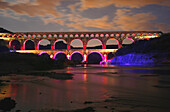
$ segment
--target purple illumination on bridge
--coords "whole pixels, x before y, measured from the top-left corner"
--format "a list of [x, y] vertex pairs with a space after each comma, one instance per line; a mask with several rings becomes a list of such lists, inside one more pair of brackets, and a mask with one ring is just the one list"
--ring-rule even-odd
[[[84, 60], [84, 56], [78, 51], [76, 51], [72, 53], [70, 57], [70, 61], [73, 54], [74, 55], [76, 53], [80, 54], [80, 56], [81, 54]], [[84, 61], [83, 59], [82, 62]]]
[[87, 57], [87, 59], [89, 55], [93, 53], [96, 53], [100, 55], [102, 59], [103, 62], [105, 60], [103, 56], [100, 52], [94, 51], [90, 53], [89, 53]]
[[[54, 60], [58, 54], [62, 54], [66, 55], [64, 52], [60, 51], [61, 52], [57, 52], [53, 57]], [[69, 59], [69, 57], [66, 58]]]

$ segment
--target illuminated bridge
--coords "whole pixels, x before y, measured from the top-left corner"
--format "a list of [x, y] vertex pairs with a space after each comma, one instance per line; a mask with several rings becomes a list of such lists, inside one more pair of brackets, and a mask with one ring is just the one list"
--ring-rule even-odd
[[159, 36], [163, 33], [159, 31], [120, 31], [118, 32], [27, 32], [5, 33], [1, 33], [0, 36], [1, 39], [7, 40], [10, 49], [12, 50], [16, 50], [16, 52], [25, 53], [33, 53], [41, 55], [47, 55], [51, 57], [52, 58], [57, 59], [63, 57], [72, 60], [86, 61], [88, 62], [90, 61], [90, 57], [95, 57], [99, 56], [100, 57], [95, 60], [106, 61], [114, 57], [113, 53], [119, 48], [126, 45], [131, 44], [137, 40], [154, 38]]

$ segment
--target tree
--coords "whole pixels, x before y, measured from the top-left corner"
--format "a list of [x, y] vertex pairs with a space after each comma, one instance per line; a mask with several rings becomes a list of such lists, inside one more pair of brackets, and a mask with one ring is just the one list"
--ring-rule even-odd
[[0, 53], [5, 52], [9, 52], [9, 50], [7, 46], [5, 41], [1, 39], [0, 40]]

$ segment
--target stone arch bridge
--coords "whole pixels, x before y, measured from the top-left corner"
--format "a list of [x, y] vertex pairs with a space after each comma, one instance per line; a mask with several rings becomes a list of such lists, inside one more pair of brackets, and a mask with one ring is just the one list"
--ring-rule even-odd
[[[72, 54], [78, 53], [82, 55], [82, 61], [87, 61], [89, 54], [96, 53], [100, 54], [102, 61], [106, 62], [109, 58], [108, 57], [109, 53], [115, 52], [115, 51], [123, 45], [124, 45], [124, 40], [130, 39], [133, 42], [143, 39], [147, 39], [154, 38], [159, 36], [163, 33], [159, 31], [121, 31], [117, 32], [21, 32], [11, 33], [0, 35], [1, 38], [7, 39], [8, 44], [10, 48], [22, 53], [30, 53], [41, 54], [45, 53], [49, 55], [52, 58], [56, 58], [56, 56], [60, 53], [64, 53], [69, 60], [74, 55]], [[102, 47], [97, 49], [87, 49], [88, 43], [92, 40], [96, 40], [100, 42]], [[82, 49], [71, 49], [71, 45], [74, 40], [80, 40], [82, 43]], [[44, 40], [48, 40], [50, 44], [50, 49], [40, 49], [40, 42]], [[57, 40], [61, 40], [65, 41], [67, 48], [65, 49], [57, 49], [55, 44], [59, 41]], [[117, 48], [109, 48], [108, 49], [107, 44], [109, 40], [114, 40], [117, 46]], [[32, 46], [33, 46], [31, 50], [27, 48], [27, 43], [30, 42], [31, 40]], [[14, 43], [14, 41], [18, 41]]]

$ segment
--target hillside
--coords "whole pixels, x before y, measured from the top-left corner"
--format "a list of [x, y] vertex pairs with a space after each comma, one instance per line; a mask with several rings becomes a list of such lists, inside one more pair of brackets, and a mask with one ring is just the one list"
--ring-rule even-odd
[[163, 34], [163, 35], [157, 38], [153, 38], [148, 40], [141, 40], [137, 41], [134, 43], [128, 46], [120, 48], [115, 54], [116, 56], [112, 61], [111, 63], [114, 64], [148, 64], [166, 64], [170, 62], [170, 49], [169, 45], [170, 41], [170, 33], [166, 33], [168, 34]]

